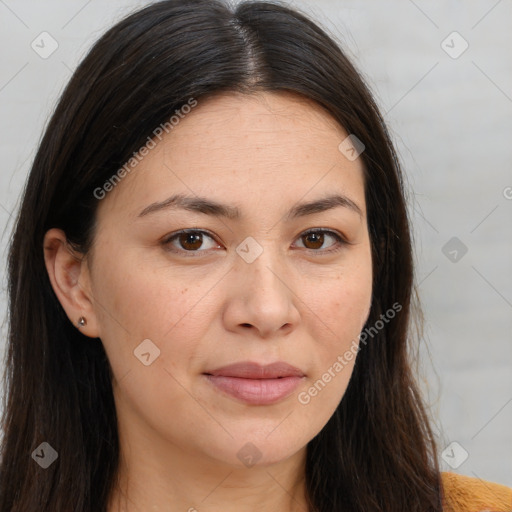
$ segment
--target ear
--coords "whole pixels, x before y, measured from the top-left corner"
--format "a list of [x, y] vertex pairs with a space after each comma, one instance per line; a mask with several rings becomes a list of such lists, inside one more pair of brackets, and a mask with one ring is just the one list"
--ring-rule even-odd
[[71, 247], [64, 232], [54, 227], [46, 233], [43, 241], [45, 264], [52, 287], [59, 301], [73, 325], [78, 329], [78, 321], [81, 316], [86, 317], [87, 323], [84, 327], [80, 327], [80, 332], [89, 337], [94, 338], [100, 337], [97, 320], [94, 308], [94, 299], [91, 292], [90, 274], [87, 262], [80, 253], [75, 252]]

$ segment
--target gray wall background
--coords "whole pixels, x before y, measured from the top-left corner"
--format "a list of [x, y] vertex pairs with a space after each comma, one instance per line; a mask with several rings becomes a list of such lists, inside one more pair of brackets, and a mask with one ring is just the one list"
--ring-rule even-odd
[[[392, 0], [388, 1], [320, 0], [290, 2], [310, 14], [336, 37], [368, 81], [389, 126], [407, 175], [416, 243], [417, 274], [425, 315], [425, 331], [420, 350], [421, 384], [430, 402], [444, 469], [512, 486], [512, 57], [512, 3], [506, 0], [448, 1]], [[2, 356], [6, 337], [6, 249], [18, 201], [47, 118], [76, 65], [95, 40], [120, 17], [150, 2], [82, 0], [0, 0], [0, 227], [2, 231], [0, 277], [0, 348]], [[48, 32], [59, 46], [50, 56], [53, 41], [41, 32]]]

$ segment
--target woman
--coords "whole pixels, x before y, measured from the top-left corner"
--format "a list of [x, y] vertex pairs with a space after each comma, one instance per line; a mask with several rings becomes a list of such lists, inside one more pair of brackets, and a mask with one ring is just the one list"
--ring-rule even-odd
[[400, 167], [382, 118], [362, 78], [329, 36], [301, 13], [276, 3], [244, 2], [233, 8], [219, 1], [196, 0], [184, 3], [172, 0], [148, 6], [117, 24], [97, 42], [75, 72], [47, 128], [29, 176], [9, 254], [10, 329], [7, 350], [6, 401], [0, 482], [0, 512], [55, 511], [212, 511], [221, 510], [302, 511], [375, 511], [508, 510], [512, 493], [507, 487], [440, 472], [435, 442], [408, 358], [414, 293], [411, 242]]

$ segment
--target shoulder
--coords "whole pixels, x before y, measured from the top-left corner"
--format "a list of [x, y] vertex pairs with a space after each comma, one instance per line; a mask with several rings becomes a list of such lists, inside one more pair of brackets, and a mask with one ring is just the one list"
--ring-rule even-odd
[[441, 472], [442, 487], [443, 493], [443, 507], [446, 512], [512, 512], [512, 489], [504, 485], [479, 479], [479, 478], [466, 476], [451, 472]]

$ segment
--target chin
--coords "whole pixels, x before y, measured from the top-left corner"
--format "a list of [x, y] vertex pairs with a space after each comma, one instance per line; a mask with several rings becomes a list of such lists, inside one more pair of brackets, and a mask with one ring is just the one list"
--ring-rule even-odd
[[245, 467], [249, 468], [254, 467], [267, 467], [281, 462], [291, 457], [296, 454], [305, 447], [298, 439], [294, 444], [290, 438], [284, 438], [277, 436], [273, 440], [267, 439], [268, 435], [267, 433], [258, 436], [253, 433], [251, 435], [243, 436], [238, 435], [235, 440], [231, 439], [227, 442], [227, 446], [223, 446], [220, 453], [215, 453], [215, 458], [229, 465], [234, 466], [239, 469]]

